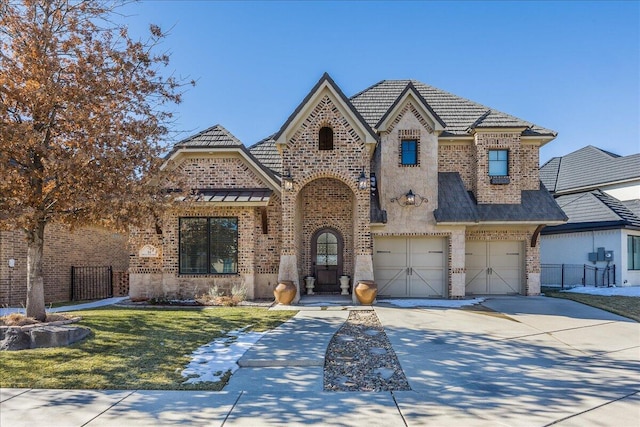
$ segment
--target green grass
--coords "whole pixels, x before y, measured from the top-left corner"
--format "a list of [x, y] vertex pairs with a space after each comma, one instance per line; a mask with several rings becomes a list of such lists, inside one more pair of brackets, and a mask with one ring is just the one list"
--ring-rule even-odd
[[263, 331], [274, 328], [292, 316], [296, 312], [282, 311], [271, 311], [261, 308], [243, 308], [233, 307], [200, 310], [172, 309], [141, 309], [111, 308], [72, 312], [84, 318], [79, 324], [90, 328], [92, 332], [90, 337], [69, 347], [3, 352], [0, 356], [0, 386], [17, 388], [138, 389], [198, 389], [219, 390], [225, 385], [225, 381], [192, 385], [183, 385], [184, 378], [180, 374], [190, 360], [190, 355], [196, 348], [209, 342], [229, 331], [251, 325], [250, 330]]
[[548, 290], [544, 292], [546, 296], [552, 297], [569, 299], [575, 301], [598, 308], [632, 319], [636, 321], [640, 322], [640, 299], [636, 297], [614, 296], [606, 296], [583, 294], [568, 292], [563, 292]]

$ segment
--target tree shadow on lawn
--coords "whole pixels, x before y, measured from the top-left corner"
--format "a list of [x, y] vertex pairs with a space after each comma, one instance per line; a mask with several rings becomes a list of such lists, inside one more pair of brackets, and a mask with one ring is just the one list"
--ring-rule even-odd
[[[106, 389], [202, 389], [219, 390], [225, 383], [182, 384], [186, 380], [180, 374], [190, 360], [192, 351], [232, 331], [252, 324], [261, 329], [267, 329], [279, 325], [289, 314], [264, 316], [265, 310], [259, 311], [233, 308], [217, 311], [156, 310], [102, 309], [80, 312], [83, 318], [80, 324], [93, 330], [90, 337], [69, 347], [31, 350], [25, 350], [18, 353], [6, 353], [1, 364], [8, 374], [2, 381], [2, 387]], [[33, 370], [31, 366], [39, 366], [43, 369]]]

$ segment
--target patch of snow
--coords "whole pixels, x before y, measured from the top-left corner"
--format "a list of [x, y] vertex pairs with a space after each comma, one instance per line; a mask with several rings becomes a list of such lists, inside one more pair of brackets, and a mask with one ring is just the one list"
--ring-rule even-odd
[[249, 326], [244, 328], [228, 332], [226, 335], [196, 349], [192, 354], [192, 358], [186, 368], [182, 371], [181, 375], [187, 379], [183, 384], [193, 384], [203, 382], [215, 382], [220, 381], [223, 375], [229, 371], [233, 374], [238, 368], [237, 360], [263, 336], [265, 332], [244, 332]]
[[425, 307], [434, 307], [457, 308], [465, 306], [477, 304], [483, 302], [486, 298], [472, 298], [474, 299], [452, 300], [426, 299], [381, 299], [377, 301], [381, 303], [386, 303], [400, 307], [406, 308]]
[[640, 286], [614, 287], [616, 286], [608, 287], [604, 287], [581, 286], [561, 291], [563, 292], [568, 292], [585, 294], [605, 296], [621, 296], [640, 297]]

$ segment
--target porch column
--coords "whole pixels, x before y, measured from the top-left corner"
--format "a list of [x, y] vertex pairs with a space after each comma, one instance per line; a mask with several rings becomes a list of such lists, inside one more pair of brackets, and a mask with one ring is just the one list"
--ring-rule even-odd
[[449, 281], [450, 285], [449, 294], [449, 298], [454, 299], [464, 298], [465, 294], [466, 268], [465, 253], [466, 247], [465, 232], [465, 228], [460, 228], [462, 229], [452, 231], [449, 241]]

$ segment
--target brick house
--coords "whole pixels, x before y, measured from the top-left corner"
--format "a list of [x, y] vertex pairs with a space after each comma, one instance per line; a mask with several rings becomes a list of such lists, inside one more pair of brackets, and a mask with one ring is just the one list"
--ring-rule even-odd
[[186, 177], [193, 194], [180, 201], [182, 205], [165, 216], [157, 229], [137, 230], [131, 233], [130, 284], [132, 297], [167, 295], [186, 297], [201, 293], [213, 285], [226, 289], [238, 283], [246, 286], [250, 298], [270, 297], [279, 280], [292, 280], [302, 291], [304, 276], [315, 276], [315, 292], [340, 292], [338, 277], [348, 275], [352, 284], [360, 280], [375, 280], [381, 296], [458, 298], [474, 294], [511, 294], [536, 295], [540, 292], [539, 233], [544, 225], [562, 224], [566, 217], [539, 181], [539, 148], [555, 138], [557, 133], [410, 79], [382, 81], [348, 98], [326, 73], [275, 134], [248, 148], [221, 126], [215, 126], [177, 143], [167, 157], [165, 167], [175, 169]]
[[[125, 276], [122, 280], [126, 279], [128, 264], [127, 236], [101, 227], [93, 226], [71, 230], [60, 224], [48, 223], [45, 230], [45, 243], [43, 253], [43, 270], [45, 299], [46, 303], [70, 301], [71, 295], [71, 266], [110, 266], [118, 278]], [[27, 245], [24, 233], [19, 229], [9, 231], [0, 231], [0, 304], [14, 306], [25, 305], [27, 289]]]

